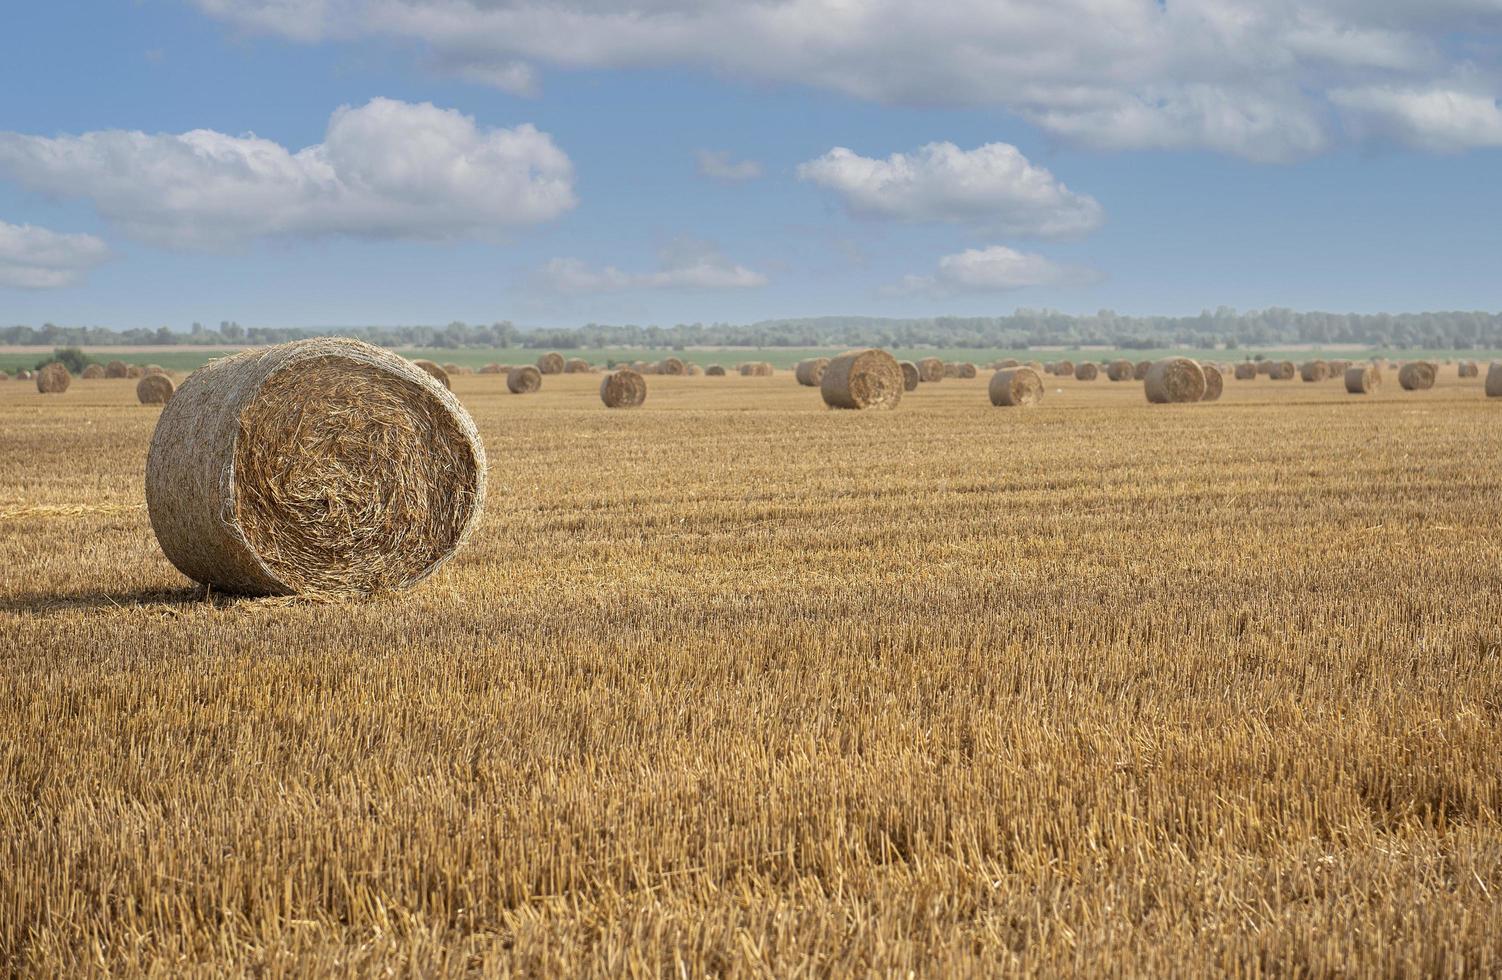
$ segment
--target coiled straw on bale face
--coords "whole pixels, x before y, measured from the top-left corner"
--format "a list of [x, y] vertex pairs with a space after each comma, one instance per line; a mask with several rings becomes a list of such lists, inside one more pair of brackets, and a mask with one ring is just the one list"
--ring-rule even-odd
[[542, 373], [538, 368], [528, 365], [514, 367], [507, 375], [507, 386], [509, 391], [514, 394], [524, 394], [535, 393], [540, 389], [542, 382]]
[[434, 362], [427, 360], [417, 360], [413, 362], [415, 366], [422, 370], [446, 388], [451, 388], [450, 378], [446, 370]]
[[716, 363], [707, 367], [705, 372], [707, 376], [726, 376], [727, 373], [725, 367]]
[[1258, 373], [1258, 365], [1252, 362], [1243, 362], [1237, 364], [1234, 369], [1234, 377], [1238, 380], [1254, 380]]
[[35, 381], [38, 392], [46, 394], [66, 392], [72, 382], [72, 377], [65, 365], [59, 362], [52, 362], [43, 366], [36, 372]]
[[633, 370], [620, 369], [605, 376], [600, 386], [600, 397], [607, 408], [634, 408], [644, 403], [647, 393], [647, 385], [643, 376]]
[[1222, 396], [1224, 385], [1224, 376], [1221, 370], [1215, 365], [1202, 363], [1201, 367], [1205, 380], [1205, 390], [1200, 400], [1206, 402], [1216, 401]]
[[821, 357], [800, 361], [795, 367], [795, 378], [799, 385], [814, 387], [819, 387], [830, 359]]
[[1303, 381], [1312, 383], [1325, 380], [1329, 375], [1329, 368], [1326, 362], [1319, 360], [1312, 360], [1299, 366], [1299, 374]]
[[564, 372], [566, 363], [564, 357], [556, 352], [550, 352], [540, 356], [535, 365], [541, 374], [560, 374]]
[[1110, 381], [1117, 382], [1132, 380], [1135, 374], [1135, 366], [1132, 362], [1124, 360], [1118, 360], [1110, 362], [1106, 369], [1107, 376]]
[[1433, 387], [1437, 374], [1437, 366], [1430, 362], [1419, 361], [1406, 363], [1400, 368], [1398, 378], [1400, 386], [1405, 390], [1415, 391], [1420, 390], [1427, 390]]
[[117, 360], [112, 360], [105, 365], [105, 377], [112, 379], [123, 379], [128, 376], [129, 366], [124, 362]]
[[166, 375], [148, 375], [138, 380], [136, 390], [138, 401], [142, 404], [167, 404], [174, 394], [175, 386], [171, 378]]
[[1367, 364], [1356, 364], [1347, 368], [1344, 374], [1344, 384], [1348, 393], [1359, 394], [1371, 393], [1379, 386], [1381, 379], [1380, 371], [1373, 365]]
[[821, 394], [826, 404], [835, 408], [859, 409], [874, 408], [895, 408], [900, 402], [905, 386], [900, 366], [892, 355], [881, 349], [851, 350], [831, 359], [821, 382]]
[[1088, 381], [1096, 380], [1099, 374], [1099, 369], [1097, 365], [1091, 362], [1085, 362], [1077, 365], [1074, 371], [1075, 380]]
[[320, 592], [359, 594], [411, 586], [434, 571], [458, 550], [479, 518], [485, 495], [486, 456], [472, 420], [451, 393], [414, 365], [386, 351], [349, 339], [316, 339], [253, 350], [212, 362], [189, 377], [162, 411], [147, 460], [146, 493], [151, 522], [167, 558], [188, 577], [227, 592], [262, 595]]
[[944, 364], [938, 357], [921, 358], [917, 363], [921, 382], [928, 383], [941, 381], [945, 377]]
[[920, 373], [916, 364], [909, 361], [904, 361], [898, 364], [903, 374], [905, 391], [912, 391], [916, 389], [920, 383]]
[[1487, 397], [1502, 397], [1502, 363], [1493, 362], [1488, 365], [1484, 388]]
[[1145, 393], [1149, 402], [1161, 404], [1199, 402], [1205, 394], [1206, 382], [1204, 371], [1199, 364], [1189, 358], [1175, 357], [1156, 361], [1144, 380]]
[[92, 363], [87, 365], [81, 373], [80, 377], [87, 380], [97, 380], [105, 377], [105, 371], [103, 366], [96, 363]]
[[1027, 367], [1017, 367], [997, 371], [990, 380], [988, 390], [990, 401], [995, 406], [1021, 406], [1026, 407], [1036, 405], [1043, 397], [1044, 387], [1042, 379], [1038, 373]]

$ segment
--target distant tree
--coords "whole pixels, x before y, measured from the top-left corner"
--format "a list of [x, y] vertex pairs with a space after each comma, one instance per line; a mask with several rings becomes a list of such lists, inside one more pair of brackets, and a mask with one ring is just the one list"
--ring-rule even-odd
[[76, 347], [56, 348], [50, 356], [40, 361], [34, 366], [38, 369], [51, 362], [60, 362], [65, 365], [70, 372], [75, 375], [81, 374], [88, 365], [94, 362], [80, 348]]

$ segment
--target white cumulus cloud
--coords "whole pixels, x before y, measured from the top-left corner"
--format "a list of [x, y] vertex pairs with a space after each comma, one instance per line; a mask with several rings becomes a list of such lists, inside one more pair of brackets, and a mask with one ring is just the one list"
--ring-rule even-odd
[[1082, 285], [1099, 281], [1102, 277], [1097, 271], [1084, 267], [1061, 264], [1035, 253], [1023, 252], [997, 245], [979, 249], [970, 249], [940, 258], [934, 275], [922, 276], [910, 275], [894, 288], [894, 292], [917, 292], [943, 295], [961, 292], [1001, 292], [1036, 286]]
[[92, 235], [75, 233], [61, 233], [30, 225], [13, 225], [0, 220], [0, 286], [27, 289], [50, 289], [74, 285], [82, 281], [90, 270], [110, 258], [109, 249], [102, 240]]
[[1032, 164], [1016, 147], [1003, 143], [986, 144], [968, 152], [949, 142], [931, 143], [910, 154], [895, 153], [884, 159], [867, 158], [841, 146], [798, 167], [798, 176], [835, 192], [853, 215], [901, 220], [967, 223], [1003, 234], [1042, 237], [1065, 237], [1088, 233], [1103, 223], [1103, 209], [1093, 197], [1071, 191], [1045, 168]]
[[1457, 151], [1475, 147], [1502, 146], [1502, 111], [1496, 99], [1488, 95], [1448, 88], [1406, 89], [1367, 87], [1332, 92], [1332, 99], [1352, 113], [1355, 128], [1369, 135], [1386, 136], [1423, 149]]
[[731, 261], [710, 244], [691, 240], [680, 240], [662, 250], [659, 256], [659, 267], [656, 271], [631, 273], [610, 265], [595, 268], [576, 258], [555, 258], [546, 265], [540, 275], [541, 283], [550, 290], [562, 293], [606, 292], [639, 289], [731, 290], [761, 287], [769, 281], [765, 275]]
[[700, 175], [731, 182], [752, 180], [763, 176], [763, 169], [760, 163], [753, 160], [734, 161], [729, 152], [702, 149], [696, 152], [697, 169]]
[[575, 205], [572, 162], [548, 135], [529, 125], [482, 130], [470, 116], [434, 106], [377, 98], [360, 107], [342, 107], [332, 114], [323, 142], [295, 151], [254, 135], [232, 136], [208, 129], [165, 135], [113, 129], [53, 138], [0, 131], [0, 173], [29, 189], [55, 197], [85, 199], [128, 234], [152, 243], [188, 248], [221, 246], [259, 237], [305, 237], [347, 235], [393, 239], [481, 237], [554, 219]]
[[1424, 91], [1462, 68], [1475, 68], [1493, 94], [1502, 89], [1502, 69], [1493, 55], [1502, 39], [1502, 4], [1491, 0], [925, 0], [358, 0], [194, 0], [204, 12], [247, 30], [274, 33], [300, 41], [390, 39], [413, 43], [430, 63], [475, 78], [489, 77], [503, 88], [516, 90], [519, 64], [563, 70], [687, 66], [738, 79], [809, 86], [893, 105], [999, 106], [1065, 138], [1092, 146], [1131, 148], [1205, 148], [1267, 162], [1299, 158], [1328, 147], [1344, 109], [1332, 91], [1376, 85]]

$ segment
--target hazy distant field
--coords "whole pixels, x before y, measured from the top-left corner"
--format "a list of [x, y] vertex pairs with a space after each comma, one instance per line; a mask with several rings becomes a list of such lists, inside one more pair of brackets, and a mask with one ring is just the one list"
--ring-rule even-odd
[[[803, 975], [994, 973], [1497, 975], [1502, 963], [1502, 403], [1448, 367], [1432, 392], [1347, 396], [1338, 382], [1229, 382], [1219, 404], [1149, 407], [1138, 383], [1056, 381], [1037, 410], [992, 409], [982, 379], [925, 385], [892, 413], [832, 413], [785, 371], [770, 379], [652, 377], [644, 409], [610, 413], [597, 400], [598, 376], [550, 376], [538, 396], [508, 396], [500, 377], [459, 376], [454, 388], [478, 421], [492, 464], [487, 514], [471, 546], [417, 592], [360, 603], [204, 600], [159, 554], [143, 505], [144, 456], [158, 410], [135, 405], [134, 381], [77, 382], [61, 397], [0, 381], [0, 742], [0, 973], [494, 974]], [[515, 352], [433, 355], [470, 364], [518, 357]]]

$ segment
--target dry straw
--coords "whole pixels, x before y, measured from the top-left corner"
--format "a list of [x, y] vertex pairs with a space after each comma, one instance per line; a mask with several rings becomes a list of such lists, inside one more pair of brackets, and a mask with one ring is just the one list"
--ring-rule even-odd
[[1224, 374], [1218, 366], [1211, 364], [1201, 364], [1201, 369], [1204, 375], [1205, 383], [1205, 390], [1200, 400], [1206, 402], [1216, 401], [1222, 396], [1224, 385]]
[[445, 373], [451, 377], [457, 376], [464, 373], [460, 366], [454, 363], [445, 363], [441, 366]]
[[1152, 361], [1141, 361], [1134, 364], [1133, 375], [1133, 379], [1140, 381], [1145, 380], [1146, 376], [1152, 365]]
[[1061, 377], [1073, 377], [1075, 372], [1075, 366], [1073, 362], [1068, 360], [1062, 360], [1055, 363], [1055, 374]]
[[944, 377], [944, 363], [937, 357], [922, 358], [917, 363], [921, 381], [925, 383], [940, 382]]
[[1136, 366], [1132, 362], [1125, 360], [1114, 360], [1107, 366], [1106, 373], [1109, 380], [1115, 382], [1134, 380]]
[[820, 387], [824, 373], [830, 362], [829, 358], [820, 357], [801, 361], [795, 366], [795, 378], [800, 385], [812, 387]]
[[565, 361], [565, 373], [575, 374], [576, 373], [591, 373], [592, 369], [588, 361], [580, 358], [572, 358]]
[[1234, 369], [1234, 377], [1238, 380], [1254, 380], [1258, 373], [1258, 365], [1253, 362], [1243, 362], [1237, 364]]
[[1348, 367], [1344, 373], [1344, 381], [1347, 392], [1355, 394], [1370, 394], [1380, 385], [1381, 379], [1380, 370], [1373, 364], [1357, 364]]
[[126, 378], [131, 379], [138, 379], [146, 375], [146, 369], [139, 365], [130, 365], [127, 367]]
[[634, 408], [644, 403], [647, 393], [647, 386], [644, 377], [633, 370], [621, 369], [606, 375], [602, 380], [600, 391], [601, 401], [609, 408]]
[[144, 375], [158, 375], [167, 373], [165, 369], [162, 366], [154, 364], [149, 364], [144, 367]]
[[97, 380], [105, 377], [105, 370], [102, 365], [95, 363], [90, 363], [83, 370], [80, 377], [87, 380]]
[[679, 376], [686, 375], [687, 369], [685, 363], [680, 359], [674, 356], [669, 356], [661, 361], [657, 366], [657, 373], [664, 375], [675, 376]]
[[550, 352], [539, 357], [536, 363], [537, 369], [543, 374], [560, 374], [564, 372], [566, 363], [562, 354], [555, 352]]
[[171, 378], [166, 375], [147, 375], [138, 380], [136, 392], [140, 404], [167, 404], [173, 396], [175, 387]]
[[1303, 381], [1312, 383], [1326, 380], [1329, 376], [1329, 366], [1324, 360], [1314, 360], [1306, 362], [1299, 366], [1299, 374]]
[[437, 364], [429, 360], [417, 360], [412, 363], [447, 388], [451, 388], [451, 384], [448, 372]]
[[188, 577], [226, 592], [260, 595], [315, 593], [363, 594], [412, 586], [438, 568], [462, 545], [479, 519], [485, 495], [486, 457], [473, 421], [451, 393], [415, 365], [379, 348], [349, 339], [317, 339], [261, 348], [211, 362], [188, 378], [163, 410], [148, 454], [146, 489], [151, 522], [167, 558]]
[[66, 392], [72, 381], [72, 377], [65, 365], [59, 362], [52, 362], [43, 366], [36, 372], [35, 381], [37, 389], [40, 393], [49, 394]]
[[1027, 367], [1017, 367], [996, 371], [989, 383], [989, 395], [991, 403], [995, 406], [1033, 406], [1041, 401], [1044, 391], [1044, 383], [1038, 373]]
[[1155, 361], [1144, 380], [1145, 392], [1149, 402], [1161, 404], [1195, 402], [1202, 400], [1206, 389], [1205, 373], [1199, 364], [1189, 358], [1174, 357]]
[[1433, 387], [1437, 374], [1437, 366], [1430, 362], [1419, 361], [1406, 363], [1400, 368], [1398, 378], [1400, 386], [1405, 390], [1413, 391], [1427, 390]]
[[1282, 381], [1293, 380], [1297, 373], [1297, 366], [1290, 361], [1272, 362], [1268, 374], [1270, 380], [1280, 380]]
[[1091, 381], [1096, 380], [1100, 373], [1097, 365], [1092, 362], [1084, 362], [1075, 366], [1074, 373], [1075, 380], [1086, 381]]
[[904, 391], [912, 391], [916, 389], [920, 383], [921, 379], [919, 368], [915, 363], [908, 361], [901, 361], [899, 366], [903, 373], [904, 385]]
[[112, 379], [123, 379], [128, 376], [129, 366], [124, 362], [117, 360], [112, 360], [105, 365], [105, 377]]
[[821, 384], [821, 394], [826, 404], [832, 407], [849, 409], [894, 408], [899, 404], [905, 387], [901, 369], [895, 358], [886, 351], [878, 349], [860, 349], [846, 352], [832, 359], [825, 372]]
[[542, 373], [538, 368], [528, 365], [514, 367], [507, 375], [507, 386], [509, 391], [514, 394], [524, 394], [535, 393], [540, 389], [542, 382]]
[[1492, 362], [1488, 366], [1485, 382], [1485, 394], [1489, 397], [1502, 397], [1502, 362]]

